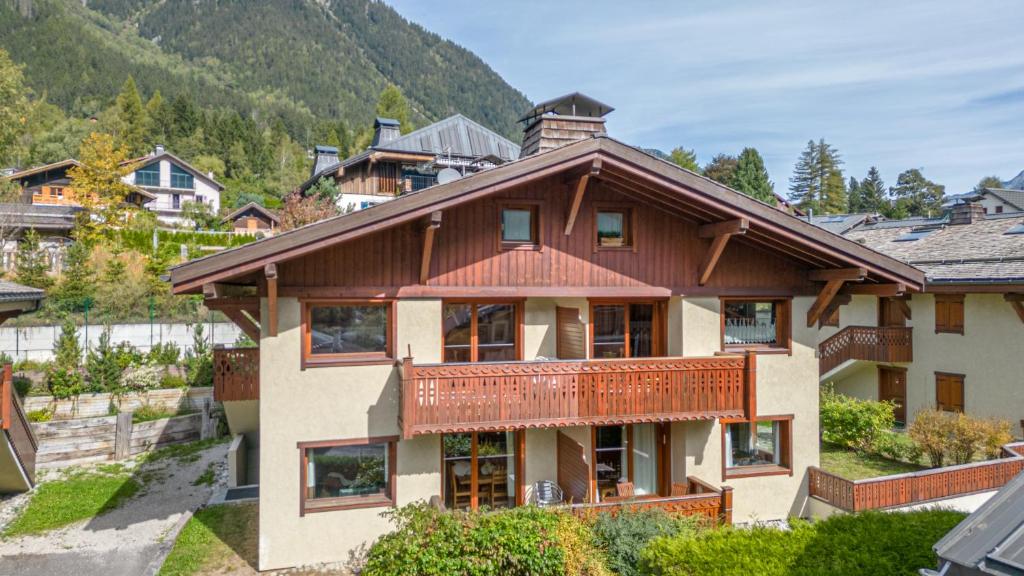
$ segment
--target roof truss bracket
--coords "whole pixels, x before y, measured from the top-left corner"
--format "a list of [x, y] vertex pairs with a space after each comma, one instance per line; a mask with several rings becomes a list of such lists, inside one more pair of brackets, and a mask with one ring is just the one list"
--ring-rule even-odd
[[272, 337], [276, 337], [278, 332], [278, 275], [277, 268], [275, 263], [270, 263], [265, 265], [264, 270], [264, 274], [266, 281], [268, 305], [268, 336]]
[[829, 318], [839, 307], [849, 304], [852, 300], [852, 296], [844, 293], [838, 293], [832, 300], [822, 313], [818, 321], [819, 328], [821, 328], [825, 319]]
[[424, 241], [421, 262], [419, 281], [421, 285], [427, 284], [432, 256], [435, 235], [441, 224], [442, 216], [442, 211], [434, 211], [425, 225], [424, 234]]
[[846, 280], [842, 279], [834, 279], [826, 282], [826, 284], [807, 313], [807, 326], [812, 327], [822, 316], [824, 312], [829, 306], [836, 295]]
[[897, 308], [907, 320], [911, 320], [912, 316], [911, 309], [909, 305], [907, 297], [893, 297], [891, 299]]
[[721, 256], [728, 241], [731, 236], [745, 234], [749, 228], [749, 221], [745, 217], [721, 222], [703, 225], [699, 227], [699, 237], [704, 238], [712, 238], [712, 242], [704, 256], [700, 265], [699, 272], [698, 284], [702, 286], [707, 282]]
[[251, 339], [257, 343], [260, 339], [260, 325], [242, 309], [234, 308], [226, 308], [221, 311]]
[[1008, 302], [1015, 311], [1023, 324], [1024, 322], [1024, 293], [1008, 293], [1004, 295], [1004, 299]]
[[576, 181], [574, 195], [568, 211], [564, 233], [567, 236], [571, 235], [582, 204], [583, 197], [588, 186], [590, 179], [599, 175], [602, 167], [602, 162], [600, 158], [595, 158], [591, 165], [590, 172], [582, 175]]
[[867, 275], [866, 268], [856, 268], [827, 269], [817, 270], [813, 270], [809, 272], [808, 277], [810, 281], [822, 281], [829, 282], [834, 280], [853, 281], [862, 281]]

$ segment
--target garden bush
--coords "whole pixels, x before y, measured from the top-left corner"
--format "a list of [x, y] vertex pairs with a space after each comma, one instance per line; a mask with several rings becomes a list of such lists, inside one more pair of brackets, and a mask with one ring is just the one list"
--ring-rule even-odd
[[955, 415], [935, 409], [918, 411], [908, 431], [910, 436], [928, 458], [932, 467], [941, 467], [944, 463], [955, 424]]
[[33, 382], [28, 378], [24, 376], [12, 376], [12, 383], [19, 397], [23, 398], [28, 395], [32, 388]]
[[565, 574], [566, 555], [558, 539], [561, 517], [559, 513], [530, 506], [495, 512], [439, 511], [422, 502], [387, 511], [382, 514], [396, 525], [396, 530], [383, 536], [370, 548], [363, 574], [367, 576], [502, 576], [510, 575], [551, 576]]
[[919, 463], [923, 455], [923, 451], [907, 434], [890, 431], [885, 431], [875, 441], [875, 451], [880, 455], [893, 460], [897, 460], [916, 464]]
[[48, 422], [52, 420], [53, 412], [50, 408], [43, 408], [36, 410], [30, 411], [26, 413], [26, 417], [30, 422], [39, 423]]
[[973, 461], [975, 454], [980, 450], [986, 435], [986, 430], [982, 421], [959, 412], [954, 421], [949, 447], [949, 455], [955, 464], [965, 464]]
[[932, 509], [902, 513], [869, 512], [837, 516], [815, 523], [793, 520], [789, 531], [765, 527], [746, 529], [730, 528], [701, 532], [694, 536], [685, 535], [656, 539], [641, 553], [640, 573], [655, 576], [685, 576], [703, 574], [728, 575], [756, 574], [760, 576], [806, 576], [826, 574], [868, 576], [917, 575], [917, 569], [934, 567], [937, 559], [930, 547], [966, 516], [961, 512]]
[[820, 414], [823, 440], [845, 447], [868, 451], [874, 451], [874, 445], [877, 439], [895, 426], [894, 403], [886, 401], [863, 400], [837, 393], [830, 386], [821, 389], [820, 404]]
[[984, 434], [981, 442], [980, 449], [986, 459], [995, 459], [1002, 455], [1003, 446], [1011, 442], [1014, 438], [1012, 432], [1012, 425], [1008, 420], [994, 419], [982, 420]]
[[174, 365], [179, 362], [181, 355], [181, 350], [173, 341], [166, 343], [157, 343], [152, 347], [147, 356], [148, 363], [165, 366], [170, 365]]
[[187, 387], [187, 381], [183, 377], [169, 373], [165, 373], [161, 379], [160, 384], [160, 388], [164, 389], [181, 388]]
[[121, 378], [121, 385], [123, 389], [134, 392], [143, 392], [159, 387], [164, 370], [156, 366], [142, 365], [140, 366], [132, 366], [125, 370]]
[[108, 324], [103, 330], [95, 347], [88, 352], [86, 360], [86, 370], [89, 384], [88, 390], [92, 392], [116, 392], [120, 386], [120, 380], [122, 369], [118, 362], [117, 351], [111, 343], [111, 329]]
[[700, 527], [699, 519], [694, 517], [672, 516], [658, 508], [629, 508], [621, 511], [614, 515], [604, 511], [594, 518], [592, 530], [595, 543], [607, 553], [609, 567], [616, 573], [622, 576], [635, 576], [639, 574], [637, 567], [641, 550], [651, 541], [662, 536], [694, 535]]
[[988, 459], [1000, 457], [1002, 450], [1002, 446], [1012, 440], [1012, 426], [1007, 420], [993, 419], [981, 419], [962, 413], [953, 413], [933, 409], [919, 411], [909, 429], [910, 436], [928, 457], [932, 467], [940, 467], [949, 460], [958, 465], [972, 462], [979, 453]]

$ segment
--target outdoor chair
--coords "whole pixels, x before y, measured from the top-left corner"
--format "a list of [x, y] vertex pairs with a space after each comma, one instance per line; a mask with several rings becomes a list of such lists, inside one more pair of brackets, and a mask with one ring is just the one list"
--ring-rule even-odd
[[635, 496], [634, 485], [632, 482], [621, 482], [616, 485], [617, 492], [617, 496], [622, 497], [631, 498]]
[[548, 480], [542, 480], [533, 484], [532, 489], [532, 499], [535, 504], [541, 507], [557, 505], [564, 502], [564, 494], [561, 488], [555, 482]]

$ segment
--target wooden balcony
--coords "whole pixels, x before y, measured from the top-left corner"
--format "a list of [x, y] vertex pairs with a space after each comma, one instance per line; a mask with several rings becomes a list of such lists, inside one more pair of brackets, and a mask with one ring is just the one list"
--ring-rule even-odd
[[214, 399], [221, 402], [228, 401], [259, 400], [259, 348], [227, 348], [219, 346], [214, 349], [213, 357], [214, 379]]
[[698, 420], [743, 416], [754, 401], [756, 356], [751, 355], [692, 358], [670, 357], [632, 359], [490, 363], [461, 363], [417, 365], [409, 357], [402, 362], [400, 425], [405, 438], [426, 434], [665, 421]]
[[711, 526], [732, 525], [732, 488], [728, 486], [717, 488], [691, 475], [685, 484], [681, 483], [677, 486], [685, 486], [685, 493], [665, 497], [659, 496], [642, 496], [630, 498], [611, 498], [599, 503], [583, 503], [570, 505], [573, 513], [584, 518], [602, 512], [614, 514], [623, 509], [636, 509], [659, 508], [674, 515], [703, 517]]
[[819, 373], [823, 375], [849, 360], [858, 360], [878, 362], [903, 363], [913, 362], [912, 335], [912, 327], [890, 327], [848, 326], [819, 344]]

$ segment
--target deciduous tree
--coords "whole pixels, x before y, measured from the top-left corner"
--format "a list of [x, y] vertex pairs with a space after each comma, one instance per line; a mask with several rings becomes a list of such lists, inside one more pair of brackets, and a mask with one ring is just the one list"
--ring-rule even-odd
[[297, 228], [328, 218], [336, 216], [340, 213], [337, 205], [328, 200], [312, 196], [304, 197], [298, 194], [291, 194], [286, 199], [281, 215], [281, 228], [285, 231]]
[[915, 168], [904, 171], [898, 177], [896, 185], [890, 188], [890, 192], [894, 198], [897, 206], [903, 210], [910, 216], [925, 216], [936, 215], [941, 211], [941, 207], [944, 196], [944, 186], [935, 183], [924, 177], [920, 170]]
[[135, 167], [127, 163], [128, 151], [125, 147], [115, 145], [113, 137], [108, 134], [94, 133], [82, 144], [80, 151], [81, 165], [72, 167], [68, 172], [74, 196], [83, 209], [77, 216], [76, 236], [79, 240], [92, 241], [101, 230], [107, 227], [122, 224], [126, 200], [133, 187], [123, 181], [124, 177], [131, 173]]
[[736, 157], [724, 154], [718, 154], [704, 167], [703, 172], [704, 176], [716, 181], [727, 186], [731, 185], [733, 174], [736, 169], [738, 161]]
[[994, 188], [997, 189], [1002, 188], [1003, 184], [999, 177], [992, 175], [982, 178], [976, 185], [973, 190], [975, 192], [980, 192], [986, 189]]

